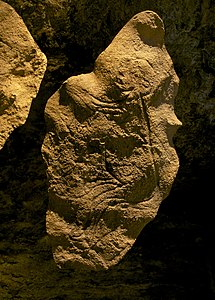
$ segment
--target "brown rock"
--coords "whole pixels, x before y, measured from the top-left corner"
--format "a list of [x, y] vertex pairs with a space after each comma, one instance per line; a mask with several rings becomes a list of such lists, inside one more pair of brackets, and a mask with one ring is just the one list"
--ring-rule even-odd
[[2, 148], [6, 140], [10, 134], [15, 128], [24, 123], [28, 115], [31, 103], [37, 93], [46, 68], [46, 58], [34, 41], [21, 18], [10, 5], [9, 5], [0, 0], [0, 82], [0, 149]]
[[49, 209], [47, 213], [47, 230], [52, 239], [54, 258], [58, 265], [75, 268], [82, 267], [93, 269], [106, 269], [116, 264], [131, 247], [143, 227], [154, 218], [161, 202], [168, 194], [178, 169], [178, 159], [172, 143], [172, 137], [180, 123], [175, 115], [173, 106], [178, 86], [178, 78], [174, 70], [173, 65], [164, 45], [164, 25], [158, 15], [150, 11], [145, 11], [134, 16], [123, 28], [114, 39], [110, 45], [97, 59], [93, 73], [70, 77], [49, 100], [46, 109], [47, 132], [43, 146], [43, 154], [48, 167], [49, 185]]

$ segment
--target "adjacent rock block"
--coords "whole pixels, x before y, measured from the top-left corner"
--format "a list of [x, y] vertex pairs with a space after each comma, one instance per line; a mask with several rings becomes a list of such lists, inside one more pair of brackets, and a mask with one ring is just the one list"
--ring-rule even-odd
[[24, 123], [28, 115], [31, 103], [38, 91], [40, 84], [45, 72], [47, 63], [45, 55], [40, 50], [33, 39], [21, 18], [10, 5], [0, 1], [0, 149], [2, 148], [6, 140], [10, 134], [15, 128]]
[[47, 214], [47, 230], [52, 240], [54, 259], [59, 266], [99, 270], [108, 268], [116, 264], [132, 246], [136, 238], [145, 225], [154, 218], [161, 202], [168, 194], [178, 169], [178, 159], [171, 140], [180, 123], [174, 113], [174, 99], [176, 95], [179, 81], [170, 58], [164, 45], [164, 25], [158, 15], [150, 11], [145, 11], [134, 16], [123, 28], [114, 39], [110, 45], [97, 59], [93, 73], [79, 75], [69, 78], [49, 100], [46, 109], [47, 132], [43, 146], [43, 154], [48, 167], [49, 187], [49, 208]]

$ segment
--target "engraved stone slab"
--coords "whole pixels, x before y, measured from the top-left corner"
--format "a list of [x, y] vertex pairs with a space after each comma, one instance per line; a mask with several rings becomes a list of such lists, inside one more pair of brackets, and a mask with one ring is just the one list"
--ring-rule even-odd
[[109, 268], [119, 262], [132, 245], [140, 232], [147, 223], [155, 217], [161, 202], [168, 194], [178, 169], [179, 162], [171, 140], [180, 123], [174, 113], [174, 99], [176, 95], [179, 81], [164, 43], [164, 25], [158, 15], [148, 10], [136, 15], [125, 25], [105, 51], [96, 59], [94, 72], [69, 78], [49, 100], [45, 111], [46, 115], [47, 132], [43, 146], [43, 154], [48, 167], [49, 189], [49, 208], [47, 214], [47, 229], [52, 241], [54, 258], [59, 267], [83, 268], [96, 270]]
[[0, 149], [2, 148], [7, 138], [14, 129], [24, 123], [28, 115], [31, 103], [38, 91], [42, 79], [46, 69], [46, 58], [34, 41], [20, 16], [16, 13], [12, 7], [0, 0]]

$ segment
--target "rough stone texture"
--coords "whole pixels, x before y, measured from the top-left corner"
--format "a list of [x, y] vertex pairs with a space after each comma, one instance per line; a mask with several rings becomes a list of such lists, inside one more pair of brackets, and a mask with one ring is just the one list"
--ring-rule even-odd
[[34, 41], [26, 26], [23, 21], [11, 6], [0, 0], [0, 52], [0, 149], [2, 148], [6, 140], [15, 128], [21, 125], [25, 122], [28, 115], [33, 98], [35, 98], [46, 69], [46, 58]]
[[[27, 124], [15, 130], [9, 138], [0, 154], [0, 261], [0, 294], [3, 299], [76, 299], [172, 299], [215, 299], [215, 249], [214, 245], [215, 223], [213, 203], [215, 154], [214, 147], [215, 134], [214, 121], [214, 47], [215, 35], [214, 22], [215, 8], [213, 0], [158, 0], [154, 1], [148, 0], [61, 0], [6, 0], [22, 17], [29, 30], [37, 43], [48, 58], [48, 67], [39, 94], [32, 105]], [[40, 151], [44, 133], [43, 110], [47, 99], [58, 89], [60, 84], [70, 76], [91, 71], [96, 58], [110, 43], [113, 38], [132, 16], [143, 10], [153, 10], [160, 15], [165, 25], [165, 44], [174, 64], [176, 72], [180, 79], [179, 91], [175, 100], [175, 111], [183, 124], [176, 133], [174, 141], [180, 162], [180, 168], [169, 197], [162, 203], [156, 218], [146, 226], [134, 245], [122, 261], [116, 266], [104, 272], [91, 273], [64, 272], [56, 268], [45, 234], [45, 214], [47, 207], [47, 189], [45, 168]]]
[[106, 269], [117, 263], [131, 247], [144, 226], [155, 217], [161, 201], [168, 195], [178, 169], [178, 159], [172, 143], [172, 137], [180, 123], [174, 113], [173, 102], [178, 89], [178, 78], [174, 70], [173, 65], [164, 45], [164, 28], [162, 20], [153, 12], [147, 11], [138, 14], [131, 19], [116, 36], [108, 48], [97, 58], [93, 72], [69, 78], [48, 102], [45, 110], [47, 131], [43, 146], [44, 156], [48, 167], [49, 187], [49, 209], [47, 215], [47, 230], [52, 239], [54, 257], [57, 264], [61, 266], [83, 267], [93, 269]]

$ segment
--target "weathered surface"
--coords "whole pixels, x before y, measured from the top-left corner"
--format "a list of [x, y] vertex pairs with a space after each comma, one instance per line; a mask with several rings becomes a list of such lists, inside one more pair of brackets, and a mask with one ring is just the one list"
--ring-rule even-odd
[[46, 58], [34, 41], [23, 21], [10, 5], [0, 1], [0, 149], [2, 148], [6, 140], [14, 129], [25, 122], [28, 115], [31, 103], [38, 91], [42, 79], [46, 69]]
[[[214, 20], [215, 10], [214, 0], [177, 0], [173, 2], [168, 0], [110, 0], [106, 1], [98, 0], [4, 0], [14, 7], [22, 18], [37, 43], [48, 58], [48, 70], [42, 83], [43, 89], [43, 99], [37, 99], [33, 102], [35, 109], [31, 109], [29, 117], [35, 123], [28, 123], [12, 133], [0, 155], [0, 223], [0, 272], [1, 276], [0, 293], [2, 299], [101, 299], [185, 299], [215, 299], [215, 249], [214, 245], [215, 225], [213, 203], [214, 169], [215, 157], [214, 144], [215, 136], [214, 85], [215, 71], [214, 58], [215, 24]], [[173, 61], [176, 72], [180, 79], [179, 91], [175, 100], [175, 110], [183, 124], [173, 138], [180, 161], [180, 167], [174, 185], [168, 198], [163, 202], [155, 219], [146, 226], [128, 255], [115, 267], [103, 272], [78, 274], [57, 269], [51, 255], [47, 257], [49, 250], [43, 248], [44, 240], [40, 238], [45, 234], [45, 212], [47, 200], [46, 174], [40, 151], [43, 134], [43, 108], [46, 100], [59, 83], [74, 75], [89, 72], [95, 60], [129, 19], [137, 13], [149, 9], [155, 11], [160, 15], [165, 25], [165, 44]]]
[[109, 267], [116, 264], [131, 247], [143, 227], [154, 218], [161, 202], [168, 194], [178, 169], [178, 159], [172, 143], [172, 137], [180, 123], [174, 113], [173, 103], [178, 87], [178, 78], [174, 70], [173, 65], [164, 45], [164, 28], [162, 20], [154, 12], [146, 11], [136, 15], [127, 23], [104, 52], [97, 58], [93, 72], [69, 78], [50, 99], [46, 107], [47, 134], [43, 146], [44, 156], [48, 166], [49, 184], [49, 209], [47, 215], [47, 229], [52, 241], [55, 261], [60, 265], [97, 269]]

